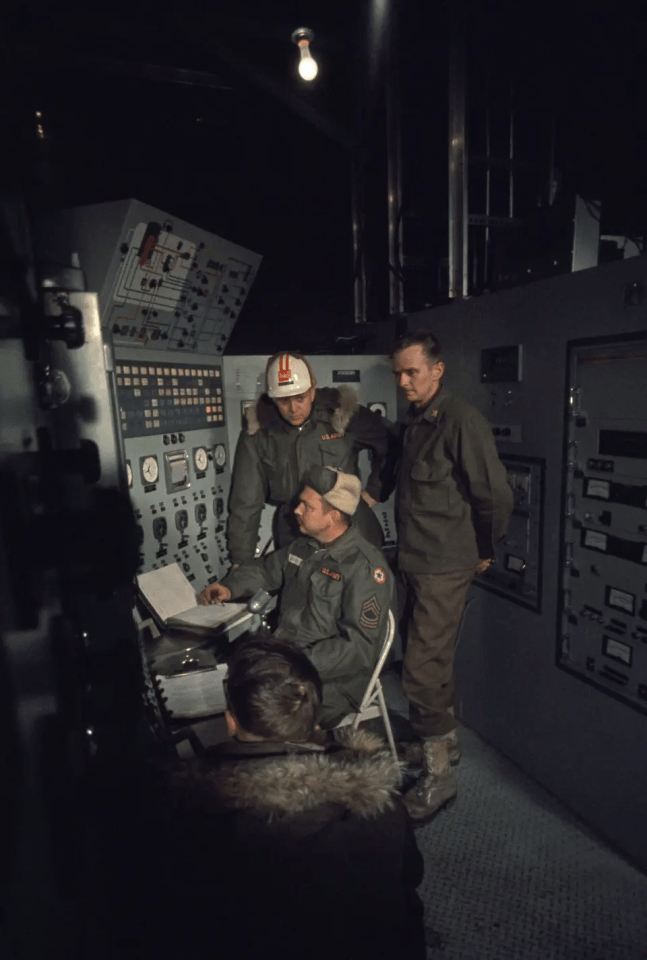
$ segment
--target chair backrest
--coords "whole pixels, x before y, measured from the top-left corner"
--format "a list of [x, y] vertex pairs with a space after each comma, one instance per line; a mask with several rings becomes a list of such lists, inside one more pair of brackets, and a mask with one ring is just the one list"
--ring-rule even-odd
[[374, 693], [375, 687], [390, 651], [395, 635], [395, 622], [392, 610], [389, 609], [387, 620], [387, 630], [381, 652], [370, 680], [366, 688], [358, 713], [363, 709]]

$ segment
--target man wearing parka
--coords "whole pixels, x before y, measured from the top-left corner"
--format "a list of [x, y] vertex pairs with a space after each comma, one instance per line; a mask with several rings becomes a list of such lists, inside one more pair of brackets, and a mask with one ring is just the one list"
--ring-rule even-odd
[[359, 404], [356, 392], [350, 387], [317, 389], [315, 377], [307, 360], [298, 353], [277, 353], [268, 360], [266, 372], [267, 392], [246, 411], [246, 426], [239, 436], [232, 475], [227, 532], [229, 554], [234, 565], [254, 559], [262, 510], [265, 503], [276, 506], [273, 527], [275, 549], [287, 545], [299, 534], [293, 513], [303, 477], [310, 467], [329, 465], [358, 476], [358, 454], [365, 448], [371, 456], [371, 471], [356, 518], [357, 525], [368, 541], [381, 548], [383, 541], [381, 526], [370, 508], [390, 495], [392, 487], [385, 484], [384, 473], [391, 436], [386, 420]]
[[421, 902], [415, 892], [423, 877], [423, 864], [410, 823], [398, 794], [400, 770], [381, 740], [360, 730], [338, 743], [321, 745], [315, 726], [321, 687], [315, 670], [301, 651], [286, 643], [253, 639], [239, 643], [230, 661], [227, 683], [227, 728], [234, 739], [210, 749], [204, 759], [175, 764], [153, 792], [155, 856], [164, 863], [151, 893], [158, 910], [168, 897], [169, 909], [163, 927], [162, 945], [169, 949], [176, 938], [185, 956], [219, 955], [243, 960], [272, 957], [291, 960], [425, 960]]

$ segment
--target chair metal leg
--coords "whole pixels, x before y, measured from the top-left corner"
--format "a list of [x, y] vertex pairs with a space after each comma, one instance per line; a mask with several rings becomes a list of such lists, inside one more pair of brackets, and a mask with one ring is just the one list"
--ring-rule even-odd
[[388, 741], [390, 749], [395, 760], [398, 761], [398, 756], [394, 740], [389, 717], [380, 681], [378, 679], [377, 684], [377, 694], [383, 721], [385, 726]]

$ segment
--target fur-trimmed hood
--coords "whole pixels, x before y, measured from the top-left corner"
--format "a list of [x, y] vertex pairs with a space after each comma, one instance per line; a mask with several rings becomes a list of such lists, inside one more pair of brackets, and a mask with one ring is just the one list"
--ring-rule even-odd
[[[351, 387], [343, 386], [339, 388], [316, 388], [312, 417], [329, 422], [333, 432], [343, 435], [359, 405], [358, 393]], [[261, 430], [283, 422], [274, 403], [267, 395], [263, 395], [247, 408], [245, 413], [247, 433], [252, 436]]]
[[226, 753], [214, 764], [213, 760], [190, 762], [172, 777], [175, 790], [202, 806], [207, 804], [221, 810], [254, 811], [261, 814], [297, 815], [311, 812], [330, 804], [342, 807], [360, 818], [372, 819], [393, 808], [397, 789], [401, 779], [401, 765], [393, 759], [382, 740], [364, 731], [348, 732], [342, 729], [338, 734], [341, 745], [331, 750], [294, 746], [295, 753], [290, 751], [290, 745], [282, 745], [286, 751], [277, 755], [251, 755]]

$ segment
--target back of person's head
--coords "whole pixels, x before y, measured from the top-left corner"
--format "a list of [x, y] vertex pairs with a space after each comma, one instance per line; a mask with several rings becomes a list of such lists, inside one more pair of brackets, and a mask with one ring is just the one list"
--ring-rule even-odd
[[229, 660], [226, 686], [228, 707], [244, 731], [262, 739], [304, 742], [312, 738], [322, 697], [322, 684], [316, 669], [303, 652], [291, 644], [269, 638], [247, 640], [237, 645]]

